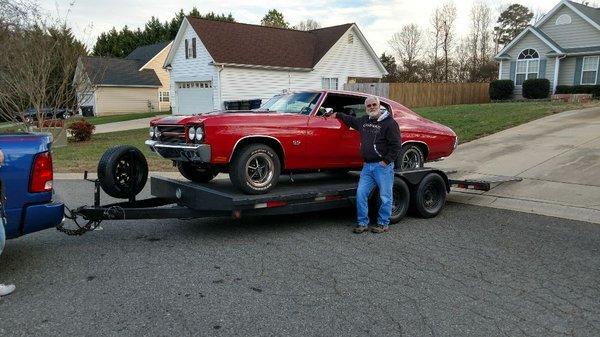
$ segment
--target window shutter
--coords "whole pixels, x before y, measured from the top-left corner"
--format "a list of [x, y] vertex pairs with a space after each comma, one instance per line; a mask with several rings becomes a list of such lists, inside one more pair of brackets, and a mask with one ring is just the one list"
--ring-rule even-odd
[[540, 62], [539, 67], [539, 71], [538, 78], [546, 78], [546, 77], [547, 59], [541, 59]]
[[599, 77], [600, 71], [600, 59], [599, 59], [597, 72], [596, 81], [596, 85], [599, 85], [600, 83], [600, 75]]
[[185, 39], [185, 58], [187, 59], [189, 58], [188, 51], [188, 39]]
[[581, 85], [581, 79], [583, 63], [583, 57], [578, 57], [576, 60], [575, 70], [574, 79], [573, 85]]
[[516, 61], [511, 61], [510, 64], [510, 77], [509, 79], [514, 82], [515, 82], [516, 66]]
[[196, 58], [196, 38], [192, 38], [192, 53], [193, 53], [192, 57], [195, 58]]

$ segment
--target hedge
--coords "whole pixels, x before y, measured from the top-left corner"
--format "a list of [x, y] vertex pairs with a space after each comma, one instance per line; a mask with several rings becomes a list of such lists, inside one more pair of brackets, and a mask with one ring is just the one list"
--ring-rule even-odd
[[541, 99], [548, 98], [550, 94], [550, 81], [547, 79], [528, 79], [523, 82], [523, 90], [522, 94], [524, 98], [531, 99]]
[[563, 86], [558, 85], [556, 89], [556, 94], [592, 94], [594, 99], [600, 99], [600, 85], [589, 85], [567, 86], [563, 85]]
[[513, 94], [514, 88], [514, 84], [512, 80], [495, 80], [490, 83], [489, 91], [490, 99], [493, 100], [507, 100], [511, 98]]

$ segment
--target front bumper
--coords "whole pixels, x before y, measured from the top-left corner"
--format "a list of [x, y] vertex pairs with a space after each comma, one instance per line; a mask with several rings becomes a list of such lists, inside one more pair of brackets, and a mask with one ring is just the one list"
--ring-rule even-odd
[[145, 143], [152, 151], [157, 153], [163, 158], [175, 161], [182, 161], [198, 163], [210, 163], [211, 155], [211, 147], [207, 144], [185, 144], [187, 143], [171, 144], [163, 143], [152, 140], [146, 140]]

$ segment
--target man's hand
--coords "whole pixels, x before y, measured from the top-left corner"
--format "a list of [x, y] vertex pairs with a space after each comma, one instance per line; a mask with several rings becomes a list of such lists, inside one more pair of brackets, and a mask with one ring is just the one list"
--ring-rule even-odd
[[387, 167], [388, 163], [387, 165], [384, 161], [380, 161], [379, 164], [384, 167]]

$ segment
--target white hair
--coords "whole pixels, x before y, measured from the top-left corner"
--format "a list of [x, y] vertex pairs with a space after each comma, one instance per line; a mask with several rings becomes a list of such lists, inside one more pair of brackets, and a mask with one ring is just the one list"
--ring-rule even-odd
[[365, 100], [365, 105], [367, 101], [372, 100], [370, 101], [374, 101], [379, 105], [380, 105], [380, 101], [379, 97], [373, 95], [369, 95]]

